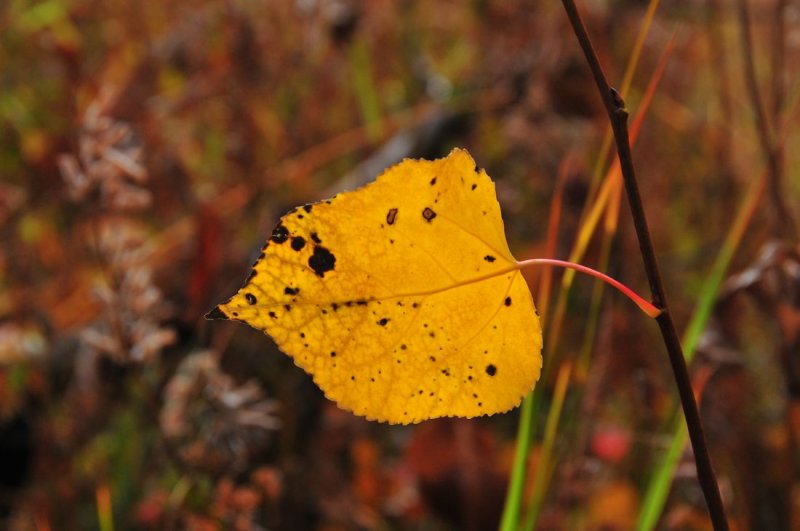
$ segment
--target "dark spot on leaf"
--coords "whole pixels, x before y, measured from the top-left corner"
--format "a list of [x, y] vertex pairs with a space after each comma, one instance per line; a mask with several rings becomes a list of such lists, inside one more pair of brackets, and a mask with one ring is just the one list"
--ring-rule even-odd
[[249, 293], [245, 293], [245, 298], [248, 303], [248, 304], [253, 305], [257, 303], [257, 299], [253, 294]]
[[430, 182], [430, 184], [431, 186], [435, 185], [437, 181], [437, 177], [433, 177]]
[[386, 219], [387, 224], [392, 225], [395, 221], [398, 213], [398, 209], [397, 208], [393, 208], [389, 210], [387, 214]]
[[291, 311], [292, 307], [290, 306], [292, 305], [286, 304], [285, 303], [284, 308], [287, 311]]
[[280, 244], [285, 242], [288, 238], [289, 233], [287, 228], [282, 225], [278, 225], [273, 231], [270, 239], [274, 242]]
[[308, 264], [315, 272], [318, 276], [323, 277], [326, 272], [334, 269], [336, 260], [335, 256], [326, 248], [316, 244], [312, 255], [308, 260]]
[[353, 381], [357, 380], [355, 379], [357, 378], [353, 375], [352, 374], [350, 379]]
[[506, 306], [510, 306], [512, 303], [511, 297], [506, 297], [504, 302]]
[[412, 308], [418, 308], [419, 306], [420, 305], [416, 302], [415, 301], [412, 305]]
[[471, 189], [471, 190], [475, 190], [477, 188], [477, 184], [472, 184]]
[[385, 317], [376, 322], [381, 326], [384, 326], [391, 320]]
[[291, 245], [292, 249], [296, 251], [300, 251], [305, 245], [305, 239], [300, 236], [295, 236], [297, 237], [293, 237], [291, 241]]
[[331, 306], [334, 311], [337, 311], [339, 307], [340, 306], [336, 303], [332, 303]]
[[287, 295], [296, 295], [301, 290], [298, 288], [287, 287], [284, 289], [284, 293]]
[[437, 215], [430, 207], [426, 207], [422, 212], [422, 216], [426, 221], [431, 222]]
[[239, 315], [239, 313], [234, 311], [233, 313], [232, 311], [232, 315], [235, 317], [238, 317]]
[[484, 258], [484, 260], [490, 263], [494, 262], [496, 259], [494, 256], [490, 255], [486, 255]]
[[437, 359], [433, 356], [429, 356], [429, 358], [431, 362], [435, 362], [436, 360]]
[[486, 372], [489, 376], [493, 376], [496, 374], [497, 370], [497, 369], [493, 364], [489, 364], [486, 368]]
[[337, 352], [333, 351], [331, 353], [330, 351], [330, 356], [332, 357], [336, 357], [336, 353]]
[[300, 338], [305, 338], [305, 336], [304, 332], [300, 332]]
[[310, 213], [312, 209], [312, 205], [310, 204], [306, 204], [302, 206], [304, 207], [302, 208], [306, 211], [304, 212]]
[[446, 368], [441, 370], [441, 373], [449, 377], [450, 375], [449, 369]]
[[317, 233], [315, 232], [311, 232], [310, 236], [313, 242], [317, 244], [318, 244], [322, 243]]
[[252, 269], [245, 282], [245, 283], [249, 283], [257, 274], [257, 271], [254, 269]]
[[298, 219], [302, 219], [304, 218], [303, 214], [298, 214], [297, 217]]
[[274, 311], [269, 311], [268, 314], [269, 317], [276, 320], [277, 316]]
[[356, 300], [355, 303], [360, 306], [364, 306], [367, 305], [367, 301], [363, 299], [358, 299], [360, 300]]
[[217, 319], [227, 319], [227, 317], [223, 311], [218, 307], [215, 307], [214, 309], [209, 312], [205, 315], [205, 318], [210, 320]]
[[404, 344], [401, 344], [400, 346], [401, 350], [406, 350], [407, 348], [408, 347]]

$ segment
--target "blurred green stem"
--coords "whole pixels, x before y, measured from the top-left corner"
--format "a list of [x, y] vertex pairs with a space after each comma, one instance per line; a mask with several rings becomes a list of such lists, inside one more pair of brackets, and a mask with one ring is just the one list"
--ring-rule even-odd
[[367, 129], [367, 134], [370, 140], [376, 141], [383, 138], [383, 123], [378, 95], [375, 86], [372, 70], [372, 65], [369, 50], [362, 39], [355, 39], [349, 49], [349, 56], [353, 85], [363, 121]]
[[531, 438], [534, 407], [534, 392], [530, 392], [524, 400], [520, 412], [517, 440], [512, 471], [504, 509], [502, 519], [499, 527], [500, 531], [516, 531], [520, 512], [522, 495], [524, 488], [527, 469], [527, 461]]

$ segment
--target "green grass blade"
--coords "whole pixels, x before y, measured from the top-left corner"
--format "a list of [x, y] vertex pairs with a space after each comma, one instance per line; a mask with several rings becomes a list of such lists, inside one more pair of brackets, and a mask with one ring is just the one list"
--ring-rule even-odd
[[532, 436], [532, 428], [535, 396], [538, 393], [532, 392], [524, 399], [521, 407], [515, 452], [512, 471], [501, 522], [499, 527], [500, 531], [514, 531], [518, 530], [522, 496], [525, 484], [528, 453]]
[[530, 498], [529, 508], [524, 527], [525, 531], [533, 531], [540, 513], [546, 489], [555, 466], [552, 461], [557, 431], [561, 417], [572, 370], [572, 363], [568, 362], [560, 366], [553, 395], [553, 402], [549, 409], [545, 427], [543, 443], [537, 464], [533, 482], [533, 486]]

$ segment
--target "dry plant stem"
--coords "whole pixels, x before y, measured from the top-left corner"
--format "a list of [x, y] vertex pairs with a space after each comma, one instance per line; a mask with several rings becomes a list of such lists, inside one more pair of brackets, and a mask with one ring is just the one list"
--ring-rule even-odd
[[[792, 215], [784, 200], [783, 181], [784, 167], [782, 146], [776, 139], [775, 130], [776, 124], [770, 123], [758, 83], [756, 74], [750, 12], [748, 0], [738, 0], [737, 4], [746, 84], [751, 106], [754, 112], [757, 135], [769, 169], [768, 192], [774, 211], [772, 219], [775, 237], [782, 236], [797, 239], [797, 229]], [[774, 44], [780, 48], [784, 46], [782, 34], [782, 24], [779, 20], [775, 38], [782, 42]], [[782, 68], [782, 55], [780, 51], [775, 50], [776, 57], [781, 57], [773, 62], [773, 69]], [[780, 106], [782, 97], [782, 90], [776, 89], [774, 93], [776, 100], [773, 104]], [[781, 80], [782, 72], [773, 72], [777, 80]], [[779, 116], [779, 107], [773, 116]], [[780, 16], [781, 3], [779, 3], [778, 16]], [[780, 83], [776, 81], [776, 86], [781, 87]]]
[[681, 345], [668, 306], [637, 183], [629, 142], [627, 124], [628, 114], [623, 101], [617, 92], [609, 85], [573, 0], [561, 0], [591, 70], [607, 111], [613, 130], [623, 177], [640, 249], [653, 298], [653, 303], [663, 311], [656, 319], [666, 346], [681, 401], [694, 454], [698, 477], [708, 508], [714, 530], [727, 530], [728, 526], [718, 486], [709, 455], [697, 406]]

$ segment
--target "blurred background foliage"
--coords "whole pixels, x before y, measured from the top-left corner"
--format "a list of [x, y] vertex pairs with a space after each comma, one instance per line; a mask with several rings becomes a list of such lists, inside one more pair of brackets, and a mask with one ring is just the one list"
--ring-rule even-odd
[[[0, 524], [11, 529], [492, 529], [498, 526], [513, 461], [518, 412], [470, 421], [444, 419], [408, 428], [371, 423], [336, 409], [266, 336], [238, 324], [203, 321], [207, 309], [236, 290], [278, 217], [290, 207], [360, 185], [403, 157], [441, 157], [453, 146], [467, 147], [496, 182], [509, 240], [517, 257], [568, 256], [579, 234], [590, 238], [583, 259], [646, 294], [647, 287], [624, 200], [618, 225], [608, 215], [604, 232], [586, 229], [586, 214], [609, 162], [602, 162], [607, 119], [559, 3], [524, 1], [197, 0], [190, 2], [132, 2], [125, 0], [5, 0], [0, 5]], [[665, 49], [674, 45], [644, 119], [634, 153], [646, 207], [678, 327], [685, 327], [709, 281], [709, 272], [728, 237], [731, 261], [707, 299], [710, 310], [693, 364], [694, 379], [724, 497], [735, 529], [800, 529], [798, 443], [800, 432], [800, 262], [796, 223], [800, 192], [800, 136], [795, 112], [800, 51], [800, 6], [783, 0], [672, 2], [657, 8], [624, 98], [635, 115]], [[571, 290], [561, 290], [567, 317], [549, 337], [533, 432], [523, 496], [545, 484], [530, 522], [542, 529], [627, 529], [634, 526], [652, 489], [649, 480], [674, 438], [669, 428], [676, 398], [657, 328], [615, 292], [599, 297], [593, 283], [579, 277]], [[590, 0], [580, 6], [612, 83], [621, 79], [649, 4], [633, 0]], [[690, 453], [682, 453], [658, 523], [668, 529], [708, 529]], [[555, 400], [562, 415], [550, 442], [545, 438], [547, 411]], [[530, 286], [543, 288], [542, 275], [533, 273]], [[548, 324], [553, 304], [538, 308]], [[730, 232], [736, 215], [743, 220], [739, 232]], [[751, 211], [739, 206], [752, 195]]]

